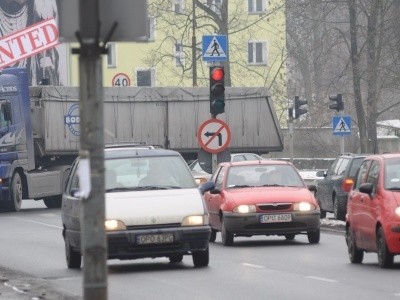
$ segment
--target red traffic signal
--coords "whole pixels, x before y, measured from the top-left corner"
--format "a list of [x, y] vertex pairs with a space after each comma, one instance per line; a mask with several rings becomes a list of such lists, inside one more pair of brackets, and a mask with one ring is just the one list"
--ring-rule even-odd
[[224, 78], [224, 68], [219, 66], [211, 66], [210, 69], [210, 113], [214, 116], [225, 112], [225, 96], [224, 91], [225, 93]]

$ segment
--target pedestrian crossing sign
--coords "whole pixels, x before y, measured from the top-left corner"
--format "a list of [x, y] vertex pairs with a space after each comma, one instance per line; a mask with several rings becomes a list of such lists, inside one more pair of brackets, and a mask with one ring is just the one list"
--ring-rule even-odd
[[214, 35], [210, 36], [203, 36], [202, 41], [202, 55], [203, 61], [227, 61], [227, 36], [225, 35]]
[[349, 116], [334, 116], [332, 122], [333, 134], [336, 135], [350, 135], [351, 133], [351, 117]]

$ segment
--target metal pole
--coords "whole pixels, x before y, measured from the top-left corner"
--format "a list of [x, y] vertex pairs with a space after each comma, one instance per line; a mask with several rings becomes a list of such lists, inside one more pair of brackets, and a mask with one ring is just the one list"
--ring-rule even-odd
[[289, 125], [288, 123], [289, 129], [290, 147], [290, 162], [293, 163], [294, 149], [294, 145], [293, 147], [294, 142], [293, 133], [293, 117], [290, 117], [289, 115]]
[[192, 23], [192, 62], [193, 82], [193, 87], [197, 87], [197, 61], [196, 56], [197, 58], [196, 43], [196, 37], [195, 33], [196, 29], [196, 20], [195, 9], [196, 5], [195, 4], [195, 0], [192, 0], [192, 9], [193, 13], [192, 18], [193, 18]]
[[344, 136], [341, 136], [340, 143], [340, 154], [343, 154], [345, 151], [345, 149]]
[[104, 178], [104, 143], [102, 66], [98, 36], [99, 28], [99, 0], [79, 1], [80, 25], [80, 39], [81, 47], [78, 51], [79, 55], [80, 97], [80, 112], [81, 120], [80, 129], [81, 133], [80, 142], [80, 151], [89, 153], [90, 163], [91, 184], [92, 189], [88, 199], [83, 200], [81, 216], [81, 236], [83, 259], [83, 294], [85, 300], [107, 300], [107, 248], [104, 224], [105, 219]]

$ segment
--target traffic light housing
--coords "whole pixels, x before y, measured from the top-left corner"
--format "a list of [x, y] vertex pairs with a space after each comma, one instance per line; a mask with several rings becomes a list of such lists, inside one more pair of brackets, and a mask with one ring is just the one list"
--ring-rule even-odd
[[220, 66], [211, 66], [210, 69], [210, 112], [213, 117], [217, 115], [225, 112], [225, 97], [224, 74], [224, 68]]
[[293, 117], [295, 119], [296, 119], [301, 116], [299, 115], [305, 114], [309, 111], [305, 108], [300, 107], [307, 104], [307, 100], [303, 100], [301, 99], [297, 96], [295, 96], [294, 108]]
[[342, 98], [342, 94], [338, 94], [334, 96], [329, 96], [329, 100], [334, 101], [334, 103], [330, 104], [329, 107], [330, 109], [334, 109], [338, 111], [344, 110], [344, 104]]

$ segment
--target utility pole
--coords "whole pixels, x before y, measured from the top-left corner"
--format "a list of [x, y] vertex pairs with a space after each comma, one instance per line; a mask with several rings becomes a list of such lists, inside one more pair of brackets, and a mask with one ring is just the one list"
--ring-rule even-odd
[[80, 99], [80, 115], [81, 121], [80, 154], [82, 159], [87, 158], [90, 163], [90, 171], [91, 191], [87, 199], [83, 199], [81, 218], [81, 237], [83, 260], [83, 295], [85, 300], [106, 300], [108, 296], [107, 285], [107, 251], [106, 236], [104, 226], [105, 219], [104, 172], [104, 126], [102, 70], [101, 54], [104, 54], [104, 48], [100, 48], [99, 41], [100, 22], [99, 17], [99, 0], [84, 0], [79, 2], [79, 32], [77, 36], [81, 48], [72, 50], [79, 55]]
[[197, 87], [198, 86], [197, 81], [197, 60], [196, 41], [196, 37], [195, 33], [196, 29], [196, 19], [195, 8], [196, 6], [195, 1], [197, 0], [192, 0], [192, 47], [192, 67], [193, 87]]

